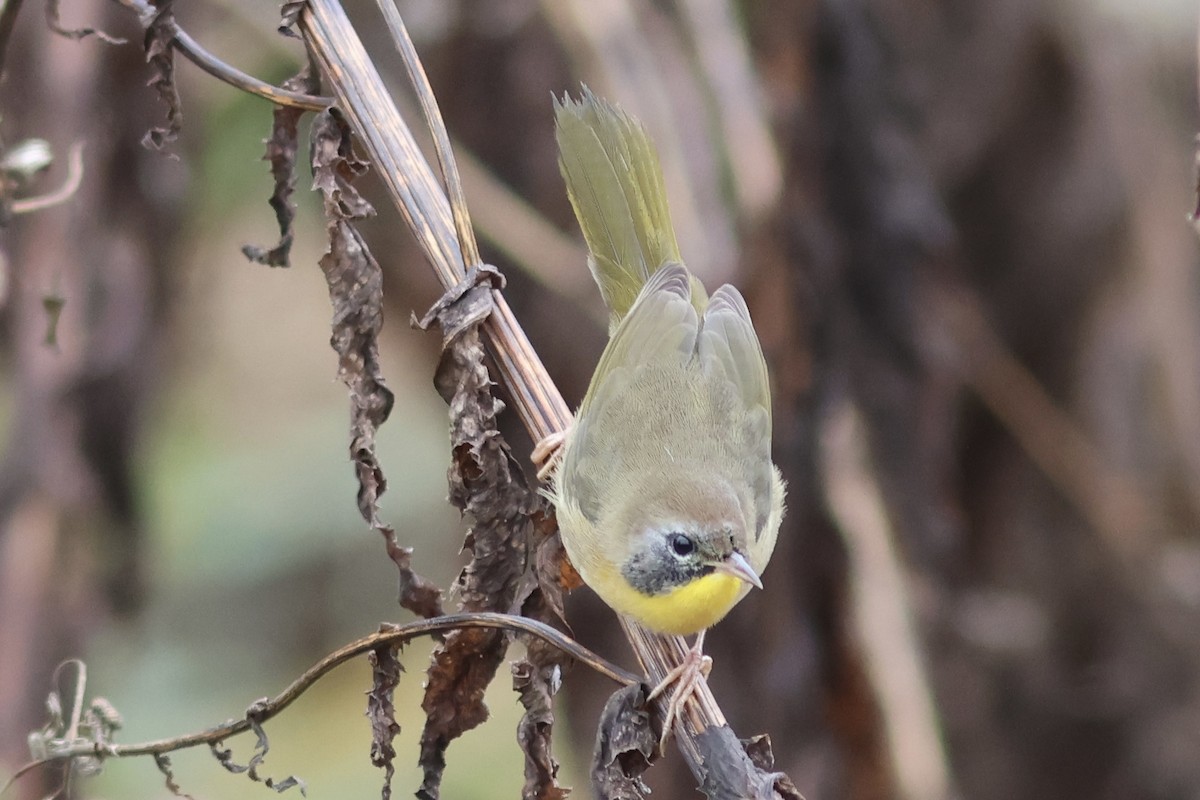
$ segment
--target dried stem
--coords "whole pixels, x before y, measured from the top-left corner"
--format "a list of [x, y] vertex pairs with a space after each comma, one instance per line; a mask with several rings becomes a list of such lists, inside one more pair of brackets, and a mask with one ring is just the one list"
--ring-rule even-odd
[[448, 197], [465, 266], [469, 267], [482, 263], [479, 254], [462, 185], [446, 128], [430, 83], [407, 30], [393, 0], [377, 0], [377, 4], [384, 16], [390, 32], [403, 60], [434, 139], [435, 151], [445, 182], [444, 187]]
[[[352, 124], [392, 198], [409, 225], [442, 285], [448, 289], [464, 279], [465, 268], [449, 203], [437, 179], [385, 89], [383, 83], [340, 5], [332, 0], [318, 0], [310, 4], [300, 18], [300, 26], [336, 95], [337, 103]], [[567, 427], [572, 415], [500, 292], [494, 292], [495, 309], [483, 326], [503, 386], [509, 391], [514, 408], [535, 441]]]
[[[404, 644], [414, 638], [452, 629], [485, 628], [520, 631], [540, 638], [617, 683], [631, 685], [641, 681], [639, 677], [607, 661], [549, 625], [526, 617], [496, 613], [478, 612], [449, 615], [416, 621], [388, 628], [349, 643], [323, 658], [298, 677], [277, 696], [254, 704], [254, 722], [260, 724], [277, 715], [335, 667], [382, 647]], [[142, 743], [121, 745], [88, 742], [56, 752], [53, 756], [28, 763], [19, 768], [4, 787], [0, 787], [0, 794], [13, 782], [33, 769], [53, 763], [86, 756], [101, 758], [159, 755], [200, 745], [217, 743], [251, 729], [250, 718], [243, 718], [200, 732]], [[82, 708], [81, 698], [77, 698], [75, 708]]]
[[222, 61], [205, 49], [177, 24], [173, 22], [170, 27], [174, 45], [187, 59], [207, 73], [222, 81], [246, 92], [263, 98], [276, 105], [293, 107], [310, 111], [320, 111], [332, 105], [332, 98], [309, 95], [284, 89], [256, 78]]
[[[263, 98], [276, 105], [292, 107], [310, 111], [321, 111], [332, 105], [332, 98], [309, 95], [284, 89], [256, 78], [226, 63], [205, 49], [175, 22], [171, 20], [167, 28], [171, 35], [173, 46], [190, 61], [201, 69], [219, 80], [246, 92]], [[157, 16], [159, 10], [143, 0], [119, 0], [122, 4], [136, 13], [144, 26], [148, 26]]]

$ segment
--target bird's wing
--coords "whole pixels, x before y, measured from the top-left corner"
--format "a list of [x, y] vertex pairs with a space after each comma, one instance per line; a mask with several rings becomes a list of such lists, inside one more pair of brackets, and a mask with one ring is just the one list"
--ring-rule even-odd
[[560, 488], [575, 499], [582, 513], [594, 521], [600, 512], [598, 481], [611, 480], [604, 455], [604, 426], [613, 424], [605, 417], [591, 412], [591, 408], [613, 408], [635, 378], [640, 367], [657, 363], [686, 363], [694, 356], [700, 319], [692, 303], [692, 277], [682, 264], [671, 263], [654, 273], [625, 317], [615, 330], [594, 372], [591, 383], [573, 424], [570, 441], [558, 474]]
[[660, 164], [653, 143], [637, 120], [594, 94], [585, 86], [580, 100], [555, 98], [556, 128], [560, 166], [572, 204], [589, 249], [589, 265], [612, 317], [610, 326], [613, 330], [633, 305], [647, 279], [664, 263], [682, 261], [670, 218]]
[[733, 384], [747, 409], [761, 408], [767, 413], [767, 432], [770, 429], [771, 399], [767, 365], [745, 301], [737, 289], [728, 284], [720, 287], [711, 297], [705, 310], [697, 344], [697, 356], [706, 374], [715, 379], [724, 378]]
[[693, 277], [681, 263], [670, 263], [658, 270], [645, 285], [628, 313], [614, 331], [601, 357], [577, 417], [586, 417], [591, 406], [601, 394], [612, 391], [610, 378], [625, 368], [667, 361], [685, 362], [691, 359], [695, 351], [700, 322], [692, 300]]
[[744, 299], [735, 287], [724, 285], [711, 295], [703, 317], [697, 339], [696, 357], [710, 381], [728, 381], [742, 406], [731, 414], [731, 427], [736, 426], [741, 434], [734, 439], [741, 471], [750, 484], [751, 496], [755, 498], [755, 532], [749, 545], [752, 564], [757, 569], [762, 569], [773, 550], [783, 498], [783, 484], [770, 459], [771, 417], [771, 400], [767, 366]]

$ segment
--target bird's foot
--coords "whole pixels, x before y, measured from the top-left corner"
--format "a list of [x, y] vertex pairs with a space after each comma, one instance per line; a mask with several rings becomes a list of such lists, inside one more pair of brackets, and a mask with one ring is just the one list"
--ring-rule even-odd
[[653, 700], [663, 693], [674, 684], [674, 689], [671, 696], [663, 723], [659, 752], [664, 754], [672, 733], [674, 723], [680, 716], [684, 705], [695, 692], [711, 671], [713, 660], [702, 652], [705, 631], [701, 631], [692, 647], [686, 652], [682, 661], [668, 672], [661, 682], [649, 693], [648, 700]]
[[539, 481], [546, 482], [557, 469], [562, 459], [563, 447], [568, 432], [564, 430], [553, 433], [541, 439], [535, 446], [531, 454], [531, 460], [537, 469], [536, 475]]

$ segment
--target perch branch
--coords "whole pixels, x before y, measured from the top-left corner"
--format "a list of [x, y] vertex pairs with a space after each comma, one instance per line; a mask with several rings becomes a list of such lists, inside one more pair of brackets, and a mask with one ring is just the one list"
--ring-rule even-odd
[[[334, 668], [362, 655], [390, 645], [401, 645], [414, 638], [447, 630], [467, 628], [486, 628], [521, 631], [540, 638], [617, 683], [628, 685], [639, 683], [641, 678], [609, 662], [551, 626], [529, 618], [506, 614], [478, 612], [449, 615], [419, 620], [386, 629], [351, 642], [330, 653], [304, 672], [275, 697], [254, 705], [254, 721], [260, 724], [277, 715]], [[38, 767], [79, 757], [126, 757], [163, 754], [200, 745], [217, 743], [251, 729], [250, 718], [243, 718], [200, 732], [135, 744], [118, 745], [87, 742], [64, 749], [47, 758], [30, 762], [20, 767], [0, 790], [0, 794], [21, 776]], [[75, 708], [82, 708], [82, 703], [77, 699]]]

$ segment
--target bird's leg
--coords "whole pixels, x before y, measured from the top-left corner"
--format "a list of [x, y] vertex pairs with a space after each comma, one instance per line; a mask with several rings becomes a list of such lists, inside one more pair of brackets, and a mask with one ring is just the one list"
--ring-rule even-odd
[[535, 446], [531, 454], [531, 460], [537, 469], [536, 475], [539, 481], [544, 482], [554, 473], [562, 459], [562, 448], [568, 432], [564, 430], [552, 433], [541, 439]]
[[672, 732], [675, 719], [680, 716], [683, 706], [697, 689], [701, 681], [706, 679], [712, 668], [712, 659], [702, 651], [706, 630], [701, 630], [691, 648], [686, 652], [682, 661], [670, 671], [650, 694], [647, 700], [652, 700], [659, 696], [671, 685], [675, 684], [664, 720], [659, 751], [664, 753]]

